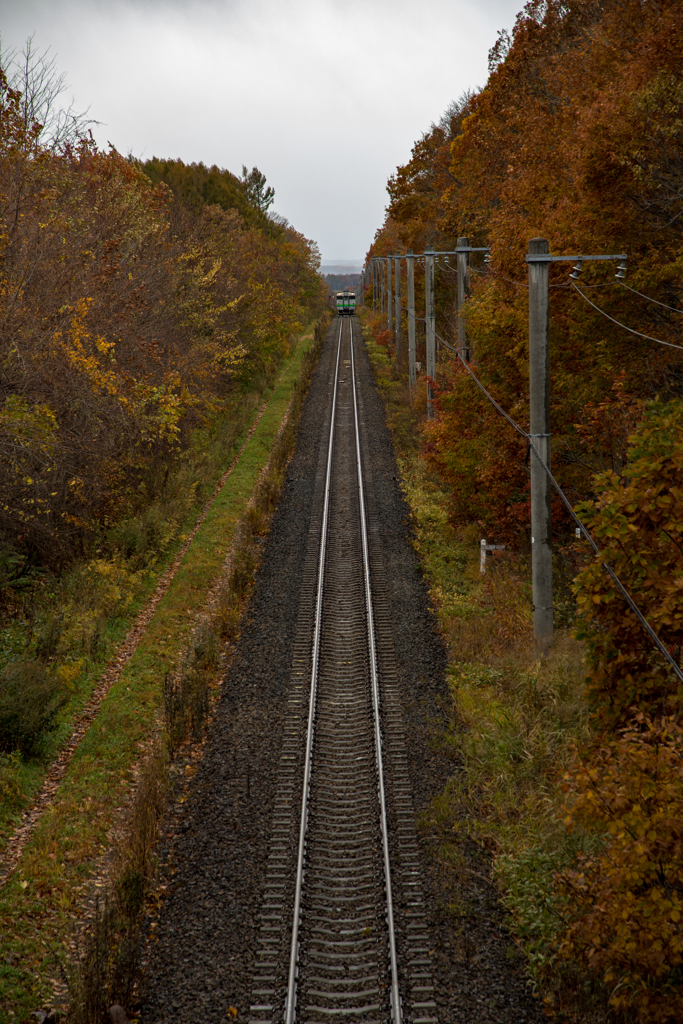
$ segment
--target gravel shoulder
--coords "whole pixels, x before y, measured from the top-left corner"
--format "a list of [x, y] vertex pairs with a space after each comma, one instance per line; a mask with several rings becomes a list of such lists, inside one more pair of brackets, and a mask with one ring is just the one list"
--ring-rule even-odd
[[274, 514], [247, 614], [222, 690], [205, 753], [183, 804], [176, 804], [159, 851], [166, 898], [143, 957], [144, 975], [141, 987], [142, 1019], [146, 1022], [224, 1022], [231, 1006], [237, 1010], [239, 1020], [248, 1020], [253, 964], [271, 819], [302, 574], [320, 446], [327, 421], [328, 387], [335, 332], [331, 327], [301, 415], [296, 451], [289, 465], [279, 504]]
[[[165, 897], [158, 919], [149, 922], [141, 994], [141, 1015], [145, 1024], [247, 1021], [262, 892], [303, 565], [321, 443], [327, 432], [329, 382], [336, 330], [333, 320], [301, 416], [297, 444], [265, 546], [247, 616], [225, 680], [204, 756], [183, 802], [174, 804], [159, 851]], [[390, 432], [367, 354], [362, 349], [359, 362], [367, 434], [394, 629], [394, 640], [416, 812], [426, 822], [421, 833], [434, 948], [434, 977], [442, 1022], [481, 1024], [544, 1020], [543, 1014], [528, 989], [504, 925], [504, 914], [487, 879], [486, 855], [472, 844], [464, 850], [460, 876], [441, 869], [438, 838], [430, 836], [428, 806], [459, 768], [440, 739], [450, 706], [445, 679], [447, 656], [417, 556], [411, 544], [410, 511], [402, 495]]]
[[453, 707], [446, 681], [448, 652], [438, 626], [421, 563], [412, 543], [411, 511], [400, 488], [400, 475], [381, 394], [376, 384], [365, 347], [359, 359], [361, 372], [371, 378], [363, 396], [367, 435], [373, 438], [371, 452], [377, 504], [380, 514], [385, 573], [389, 586], [395, 648], [415, 806], [424, 858], [425, 888], [431, 907], [431, 931], [434, 944], [433, 975], [442, 1024], [517, 1024], [521, 1022], [539, 1022], [547, 1020], [524, 975], [522, 959], [505, 927], [505, 912], [489, 879], [488, 854], [473, 842], [463, 841], [458, 865], [443, 859], [439, 833], [432, 827], [429, 804], [442, 793], [449, 779], [461, 770], [444, 740], [444, 729]]

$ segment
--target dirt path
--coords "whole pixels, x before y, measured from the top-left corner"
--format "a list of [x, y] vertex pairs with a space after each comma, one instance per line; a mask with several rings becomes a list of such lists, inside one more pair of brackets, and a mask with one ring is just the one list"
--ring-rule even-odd
[[[60, 784], [64, 778], [79, 745], [98, 713], [105, 698], [137, 650], [160, 602], [167, 592], [208, 513], [239, 462], [258, 426], [276, 390], [298, 349], [298, 344], [267, 400], [262, 404], [239, 450], [228, 469], [224, 472], [187, 538], [168, 567], [159, 579], [155, 590], [137, 616], [113, 658], [105, 668], [99, 682], [89, 700], [76, 718], [68, 741], [48, 769], [44, 782], [13, 833], [0, 857], [0, 889], [4, 885], [16, 867], [26, 846], [43, 816], [50, 806]], [[289, 415], [289, 407], [283, 420], [282, 431]]]

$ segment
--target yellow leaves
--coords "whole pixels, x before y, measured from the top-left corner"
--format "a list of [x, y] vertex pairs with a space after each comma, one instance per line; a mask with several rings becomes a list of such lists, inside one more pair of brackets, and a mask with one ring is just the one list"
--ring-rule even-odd
[[57, 667], [56, 674], [60, 682], [68, 689], [73, 689], [75, 682], [82, 672], [85, 662], [85, 658], [80, 658], [73, 662], [64, 664]]
[[[244, 370], [245, 384], [263, 376], [264, 362], [272, 369], [287, 349], [288, 333], [310, 316], [313, 303], [301, 303], [297, 297], [320, 287], [320, 279], [308, 267], [313, 249], [292, 232], [277, 239], [245, 228], [238, 215], [212, 207], [183, 216], [178, 235], [171, 235], [168, 215], [171, 192], [165, 186], [153, 187], [137, 166], [114, 152], [106, 154], [85, 147], [72, 157], [35, 153], [30, 161], [17, 164], [27, 188], [17, 197], [16, 219], [0, 218], [0, 310], [3, 314], [7, 378], [21, 393], [0, 398], [0, 445], [3, 472], [0, 514], [5, 529], [40, 550], [67, 556], [78, 534], [116, 523], [123, 509], [147, 500], [140, 481], [163, 474], [163, 461], [181, 445], [191, 408], [210, 416], [226, 399], [230, 381], [250, 358], [253, 365]], [[13, 207], [10, 158], [0, 187], [5, 211]], [[9, 110], [2, 108], [0, 122], [6, 126]]]
[[15, 394], [8, 396], [0, 410], [0, 433], [5, 433], [12, 437], [15, 443], [36, 448], [44, 454], [49, 454], [54, 444], [57, 425], [56, 415], [48, 404], [31, 405], [29, 401], [21, 396]]
[[108, 342], [102, 337], [96, 337], [94, 341], [96, 349], [102, 354], [109, 355], [115, 346], [114, 342]]
[[108, 342], [101, 336], [93, 337], [87, 328], [85, 321], [93, 300], [89, 298], [81, 298], [74, 307], [70, 307], [71, 320], [67, 331], [59, 330], [53, 335], [53, 356], [64, 355], [73, 369], [82, 373], [95, 393], [114, 397], [123, 405], [127, 405], [127, 398], [122, 392], [122, 383], [112, 369], [104, 369], [100, 362], [99, 356], [108, 357], [108, 362], [112, 361], [114, 342]]
[[[13, 514], [23, 523], [36, 521], [38, 517], [46, 513], [46, 498], [35, 491], [38, 484], [35, 475], [36, 469], [49, 470], [57, 442], [57, 420], [54, 411], [46, 404], [32, 405], [27, 399], [15, 394], [7, 397], [0, 409], [0, 444], [4, 458], [6, 492], [13, 494]], [[4, 505], [4, 511], [10, 512], [10, 506]]]

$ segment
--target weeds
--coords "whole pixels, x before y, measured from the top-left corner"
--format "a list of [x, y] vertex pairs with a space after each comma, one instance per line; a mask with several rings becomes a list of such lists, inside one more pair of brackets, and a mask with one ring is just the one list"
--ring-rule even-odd
[[[4, 616], [0, 636], [0, 750], [17, 751], [24, 761], [13, 773], [22, 782], [18, 787], [0, 787], [0, 838], [14, 822], [39, 785], [46, 768], [70, 732], [72, 721], [159, 576], [185, 538], [185, 534], [225, 465], [226, 460], [257, 405], [259, 395], [252, 393], [236, 397], [234, 405], [197, 428], [187, 447], [157, 481], [152, 471], [144, 494], [136, 496], [137, 510], [114, 527], [103, 527], [99, 537], [94, 539], [91, 552], [61, 577], [45, 572], [36, 575], [21, 567], [9, 550], [0, 552], [0, 611]], [[22, 587], [17, 583], [20, 568]]]
[[264, 536], [277, 501], [284, 473], [296, 439], [296, 427], [312, 370], [317, 360], [324, 335], [325, 321], [316, 327], [315, 344], [302, 361], [300, 378], [294, 389], [288, 424], [279, 436], [238, 527], [233, 544], [230, 572], [219, 586], [207, 615], [200, 620], [176, 673], [167, 672], [163, 681], [164, 730], [160, 742], [147, 761], [139, 782], [125, 842], [118, 844], [118, 853], [105, 898], [97, 904], [88, 934], [82, 937], [69, 971], [69, 1018], [76, 1024], [90, 1024], [101, 1019], [108, 1006], [116, 1001], [127, 1007], [134, 1003], [139, 971], [141, 929], [146, 902], [155, 877], [156, 864], [153, 851], [170, 784], [170, 766], [188, 740], [198, 744], [204, 739], [218, 692], [222, 651], [238, 636], [240, 618], [250, 594]]
[[107, 890], [101, 899], [96, 899], [90, 930], [76, 943], [76, 955], [66, 971], [70, 997], [69, 1020], [77, 1024], [91, 1024], [104, 1018], [110, 1005], [115, 1001], [130, 1007], [133, 1000], [139, 972], [140, 940], [139, 931], [145, 909], [145, 897], [156, 867], [153, 852], [158, 830], [158, 823], [165, 806], [168, 781], [168, 762], [163, 747], [159, 745], [148, 759], [141, 774], [127, 832], [119, 843]]
[[421, 382], [412, 394], [390, 366], [384, 349], [367, 338], [394, 439], [404, 492], [412, 513], [413, 535], [450, 654], [448, 681], [452, 701], [450, 725], [439, 739], [461, 767], [423, 815], [422, 828], [429, 835], [443, 881], [444, 896], [456, 933], [468, 934], [461, 921], [468, 913], [463, 877], [467, 870], [466, 852], [473, 839], [491, 860], [493, 880], [507, 908], [512, 934], [526, 955], [531, 977], [549, 1008], [562, 1008], [566, 1020], [599, 1022], [608, 1018], [608, 1001], [603, 989], [572, 966], [559, 962], [553, 946], [563, 926], [556, 894], [555, 872], [574, 861], [577, 851], [593, 841], [578, 829], [570, 835], [563, 826], [561, 775], [570, 762], [572, 746], [588, 735], [584, 649], [568, 632], [575, 611], [569, 588], [571, 566], [559, 553], [555, 567], [561, 606], [554, 650], [547, 659], [537, 659], [533, 653], [530, 572], [528, 556], [503, 551], [490, 560], [482, 577], [479, 566], [481, 532], [475, 523], [456, 530], [450, 522], [449, 496], [421, 457], [418, 408], [425, 407]]
[[266, 470], [261, 476], [237, 531], [227, 584], [221, 585], [212, 614], [201, 622], [176, 676], [167, 675], [164, 682], [164, 704], [169, 753], [173, 757], [188, 736], [200, 741], [203, 737], [211, 706], [211, 690], [214, 686], [221, 653], [221, 641], [233, 641], [238, 634], [240, 616], [251, 590], [260, 554], [261, 540], [267, 531], [271, 515], [277, 503], [284, 473], [293, 449], [299, 415], [313, 368], [318, 358], [324, 335], [320, 324], [316, 330], [316, 343], [303, 359], [301, 376], [295, 388], [289, 418], [270, 454]]
[[23, 788], [21, 782], [21, 756], [18, 750], [11, 753], [0, 753], [0, 798], [9, 808], [14, 809], [22, 805], [24, 795]]

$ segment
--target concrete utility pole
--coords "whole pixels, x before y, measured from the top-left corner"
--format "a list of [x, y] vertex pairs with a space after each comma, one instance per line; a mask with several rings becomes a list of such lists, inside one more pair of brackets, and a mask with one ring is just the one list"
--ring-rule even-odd
[[[436, 376], [435, 324], [434, 293], [434, 267], [435, 259], [433, 245], [426, 245], [424, 254], [425, 262], [425, 303], [426, 357], [426, 375], [432, 379]], [[430, 383], [428, 390], [427, 414], [429, 419], [433, 419], [432, 394], [432, 386]]]
[[407, 270], [407, 285], [408, 335], [409, 375], [409, 382], [410, 386], [414, 385], [416, 381], [415, 308], [414, 283], [414, 257], [412, 249], [409, 249], [406, 256]]
[[[530, 376], [530, 435], [533, 444], [549, 469], [551, 454], [549, 416], [550, 408], [549, 337], [549, 262], [529, 262], [529, 354]], [[530, 455], [533, 615], [534, 644], [538, 653], [546, 655], [553, 644], [553, 576], [551, 520], [551, 482], [532, 451]], [[549, 255], [549, 245], [547, 239], [535, 238], [529, 241], [529, 255]]]
[[383, 318], [385, 310], [385, 273], [384, 262], [383, 258], [378, 260], [380, 271], [380, 314]]
[[390, 255], [386, 259], [387, 287], [387, 327], [390, 339], [393, 329], [393, 307], [392, 284], [392, 259]]
[[400, 371], [402, 359], [401, 313], [401, 257], [398, 253], [395, 258], [394, 265], [395, 297], [395, 329], [396, 351], [396, 370]]
[[[464, 305], [470, 294], [469, 267], [469, 252], [458, 252], [457, 257], [457, 281], [458, 303], [457, 321], [458, 329], [458, 344], [461, 355], [466, 361], [470, 362], [471, 354], [468, 346], [464, 313]], [[460, 236], [457, 241], [457, 247], [469, 248], [469, 241], [467, 236]]]

